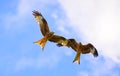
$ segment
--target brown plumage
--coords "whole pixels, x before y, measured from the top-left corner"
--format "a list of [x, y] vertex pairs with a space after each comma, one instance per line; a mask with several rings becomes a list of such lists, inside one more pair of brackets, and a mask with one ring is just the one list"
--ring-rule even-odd
[[38, 44], [41, 46], [42, 50], [44, 50], [44, 47], [47, 41], [53, 36], [54, 32], [49, 32], [51, 33], [48, 33], [41, 39], [33, 43]]
[[[67, 39], [63, 37], [58, 35], [54, 35], [54, 33], [50, 31], [49, 26], [48, 28], [48, 24], [44, 17], [43, 18], [42, 14], [37, 11], [33, 11], [33, 14], [35, 18], [37, 23], [39, 24], [40, 28], [40, 30], [42, 34], [42, 35], [45, 37], [33, 43], [38, 44], [40, 45], [43, 50], [46, 43], [48, 40], [55, 43], [60, 44], [64, 46], [66, 46], [68, 42], [68, 40]], [[51, 34], [50, 35], [50, 36], [47, 35]]]
[[[97, 57], [98, 55], [98, 53], [95, 47], [90, 43], [89, 43], [85, 45], [84, 46], [81, 42], [79, 43], [74, 39], [68, 39], [69, 41], [67, 45], [67, 47], [71, 47], [76, 53], [76, 55], [73, 61], [74, 62], [78, 62], [80, 65], [80, 56], [81, 54], [85, 54], [92, 53], [94, 57]], [[63, 45], [58, 45], [61, 46]]]
[[40, 28], [40, 30], [42, 34], [44, 37], [41, 39], [33, 43], [38, 44], [40, 45], [43, 50], [44, 48], [44, 47], [47, 41], [53, 42], [58, 44], [56, 45], [60, 47], [62, 46], [66, 46], [72, 48], [76, 53], [76, 55], [73, 61], [73, 62], [77, 62], [76, 61], [80, 64], [80, 56], [81, 54], [85, 54], [92, 53], [94, 57], [97, 57], [98, 55], [98, 53], [95, 47], [90, 43], [89, 43], [85, 45], [84, 46], [81, 42], [79, 43], [74, 39], [68, 39], [62, 36], [56, 35], [55, 36], [54, 32], [51, 32], [48, 26], [48, 24], [44, 17], [43, 18], [42, 14], [37, 11], [33, 11], [33, 14], [35, 18], [37, 23], [39, 24]]
[[45, 36], [48, 32], [49, 34], [50, 30], [48, 26], [48, 24], [44, 17], [43, 18], [42, 14], [37, 11], [35, 11], [34, 9], [33, 14], [35, 18], [37, 23], [39, 24], [42, 35]]
[[98, 55], [97, 49], [90, 43], [86, 44], [87, 45], [82, 45], [82, 43], [79, 43], [79, 44], [82, 49], [82, 54], [85, 54], [92, 53], [94, 57], [97, 57]]

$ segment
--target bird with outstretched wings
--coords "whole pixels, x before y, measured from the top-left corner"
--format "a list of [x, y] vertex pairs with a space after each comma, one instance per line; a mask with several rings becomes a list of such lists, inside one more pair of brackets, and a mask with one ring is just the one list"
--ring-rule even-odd
[[43, 18], [42, 14], [37, 11], [33, 11], [33, 14], [35, 18], [37, 23], [39, 24], [40, 28], [40, 30], [42, 34], [44, 37], [41, 39], [33, 43], [38, 44], [40, 45], [43, 50], [44, 48], [44, 47], [47, 41], [50, 41], [55, 43], [60, 44], [64, 46], [67, 46], [68, 40], [67, 39], [63, 37], [58, 35], [54, 35], [54, 32], [51, 32], [48, 26], [48, 24], [44, 17]]
[[[98, 55], [98, 53], [95, 47], [90, 43], [89, 43], [85, 45], [84, 46], [81, 42], [79, 43], [74, 39], [68, 39], [69, 41], [68, 47], [71, 47], [76, 53], [76, 55], [73, 61], [74, 62], [78, 62], [80, 65], [80, 56], [81, 54], [85, 54], [92, 53], [94, 57], [97, 57]], [[63, 46], [64, 45], [59, 45], [59, 47]]]
[[63, 46], [64, 46], [72, 48], [76, 53], [76, 55], [73, 61], [74, 62], [78, 62], [80, 65], [80, 56], [81, 54], [85, 54], [92, 53], [94, 57], [97, 57], [98, 55], [98, 53], [95, 47], [90, 43], [89, 43], [85, 45], [84, 46], [81, 42], [79, 43], [74, 39], [68, 39], [62, 36], [56, 35], [55, 36], [54, 32], [51, 32], [48, 26], [48, 24], [44, 17], [43, 18], [42, 14], [37, 11], [33, 11], [33, 14], [35, 18], [37, 23], [39, 24], [40, 28], [40, 30], [42, 34], [44, 37], [41, 39], [33, 43], [40, 45], [43, 50], [44, 50], [44, 47], [47, 41], [53, 42], [58, 44], [56, 45], [60, 47]]

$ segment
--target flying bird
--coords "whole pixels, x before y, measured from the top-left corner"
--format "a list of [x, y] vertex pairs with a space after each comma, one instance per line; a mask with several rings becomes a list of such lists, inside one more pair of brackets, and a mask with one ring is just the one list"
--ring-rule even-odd
[[43, 18], [42, 14], [37, 11], [33, 11], [33, 14], [36, 20], [36, 21], [39, 25], [40, 26], [40, 30], [42, 34], [44, 37], [41, 39], [33, 43], [38, 44], [39, 44], [44, 51], [44, 47], [47, 41], [53, 42], [58, 44], [59, 45], [60, 44], [64, 46], [67, 46], [68, 42], [68, 41], [65, 37], [57, 35], [54, 35], [54, 32], [51, 32], [48, 26], [48, 24], [44, 17]]
[[[95, 47], [90, 43], [89, 43], [85, 45], [84, 46], [81, 42], [79, 43], [74, 39], [67, 39], [69, 40], [68, 44], [69, 42], [68, 47], [69, 47], [73, 49], [76, 53], [76, 55], [73, 61], [74, 62], [78, 62], [79, 65], [80, 63], [80, 56], [81, 54], [85, 54], [92, 53], [94, 57], [97, 57], [98, 55], [98, 53]], [[58, 45], [60, 47], [64, 45]]]
[[90, 43], [89, 43], [85, 45], [84, 46], [81, 42], [79, 43], [74, 39], [68, 39], [64, 37], [59, 35], [55, 35], [55, 33], [51, 31], [50, 30], [48, 26], [48, 24], [44, 17], [43, 18], [42, 14], [37, 11], [33, 11], [33, 16], [34, 14], [35, 19], [38, 24], [40, 28], [40, 30], [43, 36], [43, 38], [33, 43], [40, 45], [43, 51], [45, 46], [45, 45], [47, 41], [53, 42], [57, 44], [57, 46], [62, 47], [60, 46], [65, 46], [73, 49], [76, 53], [76, 55], [73, 61], [74, 62], [78, 62], [79, 65], [80, 63], [80, 56], [81, 54], [85, 54], [92, 53], [94, 57], [97, 57], [98, 55], [98, 53], [95, 47]]

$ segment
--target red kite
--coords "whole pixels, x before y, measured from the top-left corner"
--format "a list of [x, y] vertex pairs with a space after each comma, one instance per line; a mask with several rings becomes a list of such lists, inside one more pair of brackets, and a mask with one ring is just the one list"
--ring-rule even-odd
[[39, 24], [41, 32], [44, 37], [43, 39], [42, 37], [42, 39], [35, 42], [33, 43], [39, 44], [42, 48], [43, 50], [46, 43], [48, 40], [52, 42], [60, 44], [64, 46], [67, 46], [68, 40], [67, 39], [63, 37], [58, 35], [54, 35], [54, 32], [52, 32], [49, 30], [48, 23], [47, 22], [41, 14], [42, 13], [40, 13], [37, 11], [33, 11], [33, 14], [35, 18], [37, 23]]

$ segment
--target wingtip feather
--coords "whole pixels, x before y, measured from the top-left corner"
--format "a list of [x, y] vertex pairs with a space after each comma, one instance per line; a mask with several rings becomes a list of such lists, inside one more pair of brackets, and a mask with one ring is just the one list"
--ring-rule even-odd
[[35, 10], [33, 11], [32, 11], [34, 16], [41, 16], [43, 15], [39, 12]]
[[96, 49], [95, 48], [94, 54], [93, 52], [94, 57], [98, 57], [98, 53]]

